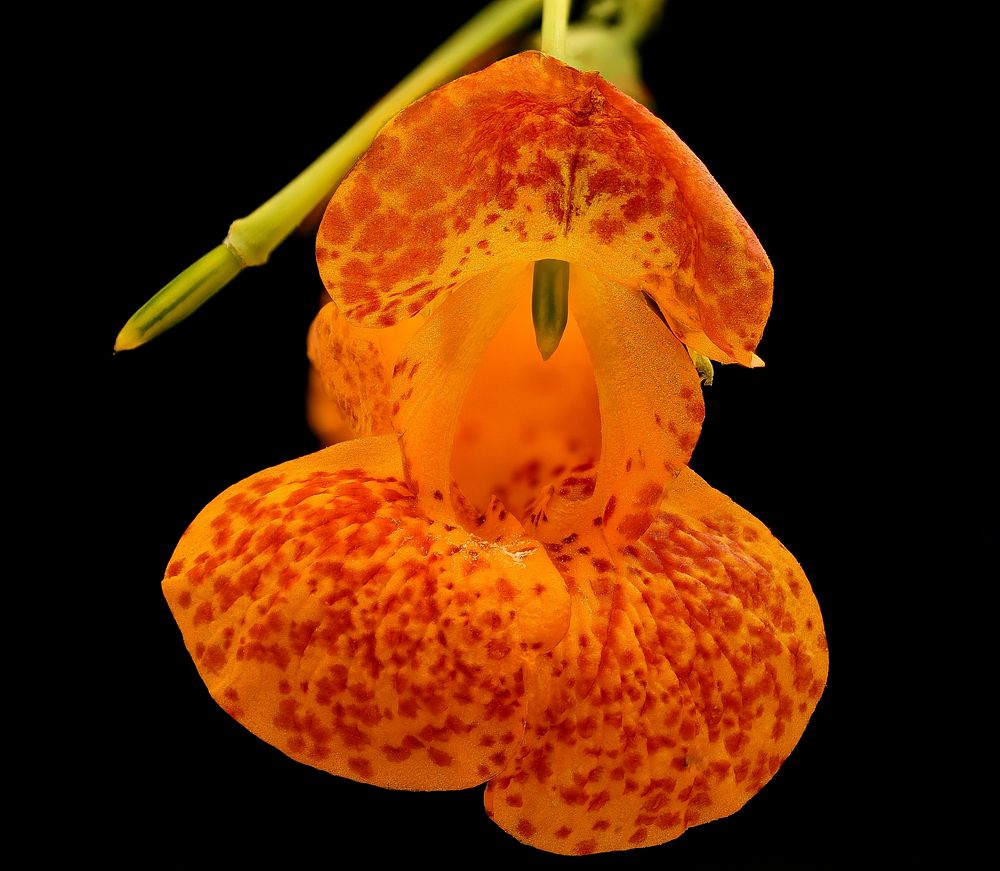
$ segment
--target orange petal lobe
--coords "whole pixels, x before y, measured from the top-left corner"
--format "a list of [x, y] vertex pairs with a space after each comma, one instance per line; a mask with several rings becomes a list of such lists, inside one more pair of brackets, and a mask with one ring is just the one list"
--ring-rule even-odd
[[322, 376], [315, 367], [311, 367], [308, 375], [306, 411], [308, 425], [322, 446], [328, 446], [357, 436], [351, 424], [338, 403], [328, 395]]
[[314, 431], [327, 443], [354, 437], [391, 433], [390, 394], [391, 373], [400, 349], [420, 325], [410, 321], [389, 330], [373, 330], [359, 327], [340, 315], [334, 304], [328, 303], [319, 312], [311, 325], [308, 338], [308, 353], [312, 368], [310, 373], [309, 418]]
[[539, 535], [547, 542], [560, 540], [580, 527], [600, 526], [613, 550], [636, 540], [651, 523], [664, 491], [689, 460], [701, 430], [704, 407], [698, 376], [684, 347], [655, 316], [639, 293], [613, 284], [586, 270], [574, 269], [569, 302], [592, 360], [600, 405], [602, 440], [601, 456], [593, 494], [584, 507], [585, 516], [581, 519], [578, 506], [556, 501], [547, 508], [546, 519], [535, 518]]
[[257, 474], [227, 490], [202, 511], [180, 541], [163, 581], [164, 592], [202, 677], [215, 699], [246, 727], [293, 758], [335, 774], [394, 788], [456, 789], [482, 782], [506, 765], [522, 734], [525, 674], [536, 656], [553, 646], [565, 632], [569, 604], [563, 581], [541, 552], [510, 551], [426, 516], [405, 484], [397, 440], [392, 436], [347, 442]]
[[396, 364], [392, 383], [393, 425], [400, 438], [407, 465], [407, 480], [429, 512], [441, 511], [441, 500], [450, 501], [452, 489], [452, 448], [466, 394], [486, 349], [526, 291], [530, 277], [530, 268], [521, 264], [475, 278], [446, 300], [405, 348]]
[[349, 319], [383, 327], [405, 319], [474, 276], [509, 263], [549, 258], [566, 260], [634, 290], [649, 290], [682, 341], [717, 360], [749, 365], [770, 308], [772, 274], [767, 258], [749, 227], [702, 164], [667, 126], [594, 73], [581, 73], [545, 55], [527, 51], [448, 84], [407, 108], [385, 127], [331, 199], [320, 229], [316, 248], [321, 274], [331, 295]]
[[581, 554], [578, 540], [562, 548], [560, 565], [574, 598], [570, 628], [563, 641], [541, 660], [528, 694], [531, 699], [525, 742], [517, 761], [489, 784], [486, 809], [497, 823], [521, 840], [548, 851], [578, 855], [661, 843], [679, 836], [687, 827], [734, 813], [772, 777], [801, 735], [825, 684], [829, 660], [819, 608], [799, 565], [761, 523], [686, 469], [661, 505], [658, 517], [638, 542], [626, 550], [620, 569], [588, 550]]

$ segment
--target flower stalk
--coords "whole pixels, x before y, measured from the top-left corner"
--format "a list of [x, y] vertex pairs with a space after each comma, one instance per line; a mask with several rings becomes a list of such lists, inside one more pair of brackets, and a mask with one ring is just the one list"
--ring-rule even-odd
[[544, 0], [541, 35], [541, 51], [561, 61], [567, 61], [566, 45], [568, 22], [571, 0]]
[[[131, 350], [142, 345], [181, 322], [235, 278], [243, 268], [265, 264], [273, 250], [329, 195], [371, 142], [378, 130], [401, 110], [438, 85], [455, 77], [470, 60], [527, 24], [537, 15], [542, 0], [495, 0], [447, 40], [382, 99], [321, 156], [278, 193], [247, 216], [234, 221], [225, 240], [178, 275], [145, 304], [124, 325], [115, 342], [115, 351]], [[552, 4], [569, 6], [566, 0]], [[562, 38], [565, 43], [565, 13]]]

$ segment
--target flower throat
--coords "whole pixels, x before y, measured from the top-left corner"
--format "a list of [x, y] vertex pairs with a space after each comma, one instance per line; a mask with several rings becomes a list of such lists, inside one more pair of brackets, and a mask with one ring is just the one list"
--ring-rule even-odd
[[535, 266], [532, 293], [528, 293], [526, 273], [522, 298], [488, 347], [466, 394], [454, 440], [451, 469], [457, 488], [473, 508], [473, 519], [495, 496], [523, 523], [528, 523], [534, 510], [542, 510], [547, 497], [579, 499], [591, 496], [601, 452], [601, 423], [596, 385], [586, 346], [576, 321], [568, 313], [569, 265], [563, 261], [541, 261], [544, 267]]

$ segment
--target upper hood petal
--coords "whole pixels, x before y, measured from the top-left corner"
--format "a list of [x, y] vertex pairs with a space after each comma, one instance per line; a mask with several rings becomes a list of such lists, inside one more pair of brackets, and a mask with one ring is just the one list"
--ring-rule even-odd
[[475, 275], [512, 263], [548, 258], [571, 261], [630, 289], [648, 291], [656, 300], [673, 329], [685, 343], [715, 359], [750, 365], [770, 309], [773, 274], [760, 242], [701, 162], [664, 123], [595, 73], [582, 73], [538, 52], [525, 52], [443, 86], [404, 110], [383, 129], [331, 199], [318, 234], [317, 257], [324, 283], [338, 306], [350, 318], [372, 326], [388, 326], [406, 318]]

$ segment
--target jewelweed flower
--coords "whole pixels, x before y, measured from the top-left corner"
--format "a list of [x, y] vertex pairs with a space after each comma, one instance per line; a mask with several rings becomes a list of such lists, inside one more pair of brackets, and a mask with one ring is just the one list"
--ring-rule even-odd
[[[456, 789], [487, 782], [486, 810], [499, 825], [524, 842], [557, 853], [582, 854], [665, 842], [691, 826], [735, 812], [771, 778], [801, 734], [826, 683], [827, 649], [819, 607], [799, 566], [765, 526], [687, 468], [704, 413], [698, 374], [684, 345], [715, 360], [751, 365], [771, 301], [771, 268], [755, 236], [700, 162], [661, 121], [601, 79], [534, 52], [515, 56], [443, 87], [405, 110], [386, 126], [332, 198], [319, 232], [316, 260], [333, 301], [321, 311], [310, 334], [310, 357], [331, 403], [314, 402], [313, 419], [348, 440], [252, 476], [213, 499], [185, 533], [168, 567], [163, 589], [207, 687], [229, 714], [289, 756], [332, 773], [396, 789]], [[551, 360], [538, 359], [528, 313], [533, 262], [544, 259], [570, 263], [569, 324]]]

